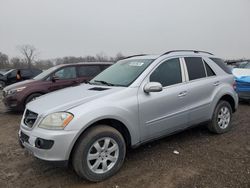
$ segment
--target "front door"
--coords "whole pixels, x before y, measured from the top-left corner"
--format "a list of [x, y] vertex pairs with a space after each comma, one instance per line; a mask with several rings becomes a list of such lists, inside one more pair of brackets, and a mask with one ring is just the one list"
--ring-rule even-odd
[[[139, 109], [139, 113], [141, 132], [141, 136], [142, 142], [156, 137], [162, 136], [183, 128], [187, 122], [186, 97], [186, 91], [187, 89], [184, 76], [182, 65], [179, 58], [173, 58], [165, 61], [159, 65], [143, 83], [140, 88], [138, 93]], [[162, 92], [157, 92], [145, 93], [143, 88], [147, 82], [158, 82], [162, 84], [163, 88]]]
[[68, 87], [73, 86], [79, 84], [79, 80], [77, 79], [76, 68], [73, 66], [68, 66], [70, 67], [66, 67], [62, 68], [51, 75], [49, 79], [51, 80], [51, 84], [50, 82], [48, 89], [49, 92], [57, 90]]

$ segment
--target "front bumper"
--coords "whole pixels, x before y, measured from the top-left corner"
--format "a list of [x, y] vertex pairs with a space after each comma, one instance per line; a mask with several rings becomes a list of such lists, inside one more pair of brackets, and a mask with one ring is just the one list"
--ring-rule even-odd
[[[54, 130], [47, 130], [36, 127], [32, 128], [34, 129], [29, 129], [24, 126], [26, 125], [22, 125], [20, 126], [19, 135], [19, 140], [22, 146], [37, 158], [48, 161], [67, 161], [69, 158], [73, 143], [74, 140], [77, 134], [77, 131]], [[53, 142], [52, 146], [46, 149], [41, 149], [37, 144], [38, 139], [42, 139], [48, 141], [53, 141]], [[23, 135], [25, 135], [25, 139], [23, 139]]]
[[24, 109], [24, 107], [23, 102], [19, 100], [19, 99], [15, 97], [15, 95], [13, 96], [4, 96], [2, 101], [7, 109], [20, 111]]

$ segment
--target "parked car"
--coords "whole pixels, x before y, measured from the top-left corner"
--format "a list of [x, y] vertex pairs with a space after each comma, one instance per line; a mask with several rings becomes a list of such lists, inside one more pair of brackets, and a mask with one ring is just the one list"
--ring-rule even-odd
[[21, 123], [19, 133], [20, 143], [35, 156], [40, 159], [50, 161], [70, 162], [78, 175], [91, 181], [101, 181], [115, 174], [123, 164], [127, 147], [137, 147], [142, 144], [185, 129], [203, 122], [209, 122], [207, 126], [211, 132], [221, 134], [231, 130], [232, 113], [236, 111], [238, 104], [238, 97], [234, 87], [234, 77], [223, 61], [209, 53], [197, 51], [171, 51], [158, 56], [151, 55], [136, 56], [119, 61], [95, 77], [87, 84], [58, 91], [41, 97], [27, 104]]
[[40, 96], [53, 91], [65, 88], [66, 87], [78, 85], [82, 83], [86, 82], [91, 79], [112, 64], [110, 63], [77, 63], [75, 64], [69, 64], [59, 65], [51, 68], [43, 72], [32, 79], [17, 83], [4, 88], [3, 93], [3, 102], [8, 109], [19, 111], [24, 109], [26, 104]]
[[250, 100], [250, 62], [245, 64], [243, 65], [245, 66], [240, 66], [243, 68], [234, 68], [232, 71], [233, 75], [235, 76], [236, 84], [236, 90], [238, 94], [240, 99], [245, 100]]
[[239, 64], [238, 68], [246, 69], [250, 69], [250, 62], [248, 61], [244, 62], [241, 62], [243, 63]]
[[1, 89], [8, 85], [18, 82], [18, 80], [16, 78], [18, 70], [20, 70], [20, 72], [22, 80], [25, 80], [30, 79], [36, 76], [42, 72], [42, 70], [32, 68], [30, 69], [10, 69], [9, 71], [5, 72], [1, 75], [0, 76], [0, 89]]
[[0, 76], [3, 76], [4, 74], [5, 73], [11, 69], [0, 69]]

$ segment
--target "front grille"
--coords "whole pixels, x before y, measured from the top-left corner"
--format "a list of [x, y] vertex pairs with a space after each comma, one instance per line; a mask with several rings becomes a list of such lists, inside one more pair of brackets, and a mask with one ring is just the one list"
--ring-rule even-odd
[[32, 128], [37, 118], [38, 114], [33, 112], [29, 110], [26, 110], [26, 112], [24, 118], [24, 124], [30, 128]]

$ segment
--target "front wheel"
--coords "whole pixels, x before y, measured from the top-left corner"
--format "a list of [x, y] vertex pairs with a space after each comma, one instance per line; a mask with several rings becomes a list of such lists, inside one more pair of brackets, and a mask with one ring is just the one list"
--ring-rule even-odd
[[215, 133], [220, 134], [227, 132], [231, 129], [232, 110], [231, 106], [227, 101], [220, 101], [217, 105], [213, 114], [212, 120], [211, 121], [208, 125], [208, 127], [210, 131]]
[[42, 95], [41, 93], [34, 93], [29, 96], [27, 98], [25, 102], [25, 105], [32, 101], [34, 101], [34, 100]]
[[126, 151], [126, 145], [123, 137], [120, 132], [113, 128], [109, 126], [104, 125], [100, 125], [90, 129], [81, 136], [74, 149], [72, 160], [73, 167], [76, 172], [79, 176], [84, 178], [90, 181], [96, 182], [104, 180], [110, 177], [116, 173], [121, 167], [123, 163], [125, 157]]

